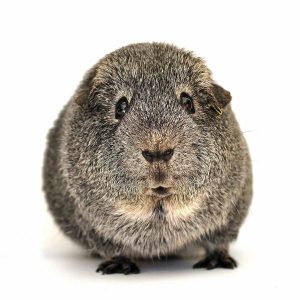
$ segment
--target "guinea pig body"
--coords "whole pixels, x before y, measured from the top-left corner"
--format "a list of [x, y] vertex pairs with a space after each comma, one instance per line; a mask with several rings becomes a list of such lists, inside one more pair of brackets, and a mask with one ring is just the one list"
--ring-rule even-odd
[[44, 190], [49, 208], [62, 231], [91, 252], [106, 258], [97, 270], [106, 273], [136, 273], [140, 270], [133, 261], [138, 258], [149, 258], [182, 254], [190, 247], [204, 247], [207, 255], [193, 267], [211, 269], [217, 267], [234, 268], [237, 264], [228, 252], [228, 244], [237, 238], [239, 229], [247, 214], [252, 195], [251, 163], [247, 145], [230, 106], [231, 94], [211, 80], [211, 73], [201, 59], [186, 51], [167, 44], [147, 43], [130, 45], [119, 49], [103, 58], [88, 71], [74, 95], [60, 114], [49, 134], [44, 166]]

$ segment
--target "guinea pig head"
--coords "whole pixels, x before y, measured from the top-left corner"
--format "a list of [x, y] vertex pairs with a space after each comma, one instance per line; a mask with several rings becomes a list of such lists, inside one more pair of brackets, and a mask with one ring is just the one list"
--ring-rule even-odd
[[[89, 168], [89, 177], [94, 177], [94, 181], [107, 181], [106, 186], [116, 194], [121, 201], [144, 201], [147, 197], [153, 199], [187, 199], [195, 197], [200, 189], [210, 184], [210, 170], [218, 161], [217, 156], [221, 155], [219, 146], [223, 137], [222, 132], [225, 123], [222, 114], [230, 100], [230, 94], [212, 81], [210, 72], [201, 59], [186, 51], [169, 45], [157, 44], [138, 44], [122, 48], [106, 56], [89, 72], [78, 91], [75, 101], [80, 107], [89, 140], [86, 140], [86, 145], [93, 145], [84, 155], [88, 166], [99, 164], [94, 168]], [[97, 191], [101, 192], [100, 186]]]

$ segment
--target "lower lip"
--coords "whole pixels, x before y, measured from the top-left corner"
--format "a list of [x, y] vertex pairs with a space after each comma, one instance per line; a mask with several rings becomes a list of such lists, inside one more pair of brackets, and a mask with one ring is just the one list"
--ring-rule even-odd
[[154, 200], [165, 200], [170, 198], [171, 196], [171, 194], [162, 195], [158, 194], [151, 194], [151, 198]]
[[165, 193], [158, 193], [152, 192], [151, 195], [156, 197], [163, 198], [167, 197], [171, 195], [172, 194], [167, 192]]

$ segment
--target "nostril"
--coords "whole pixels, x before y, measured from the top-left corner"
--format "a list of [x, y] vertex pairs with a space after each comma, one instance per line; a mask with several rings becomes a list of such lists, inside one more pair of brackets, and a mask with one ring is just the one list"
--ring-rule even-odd
[[174, 151], [173, 149], [169, 149], [165, 151], [162, 156], [164, 157], [162, 158], [166, 161], [170, 160], [173, 155]]
[[142, 154], [145, 159], [150, 162], [152, 162], [154, 159], [154, 153], [151, 152], [147, 150], [143, 151], [142, 150]]

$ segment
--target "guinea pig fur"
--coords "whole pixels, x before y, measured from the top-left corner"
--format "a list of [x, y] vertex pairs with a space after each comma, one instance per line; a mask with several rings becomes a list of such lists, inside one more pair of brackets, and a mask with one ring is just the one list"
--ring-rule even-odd
[[[138, 259], [157, 258], [171, 256], [186, 257], [188, 253], [199, 260], [193, 268], [235, 268], [238, 264], [229, 254], [229, 244], [237, 238], [240, 227], [246, 217], [252, 196], [252, 180], [251, 163], [247, 145], [230, 105], [231, 94], [211, 79], [211, 73], [204, 61], [190, 52], [165, 43], [140, 43], [123, 47], [105, 56], [87, 72], [72, 98], [62, 110], [49, 134], [43, 169], [43, 187], [50, 212], [63, 232], [90, 252], [105, 258], [96, 271], [104, 273], [139, 273]], [[200, 258], [201, 248], [206, 254]]]

